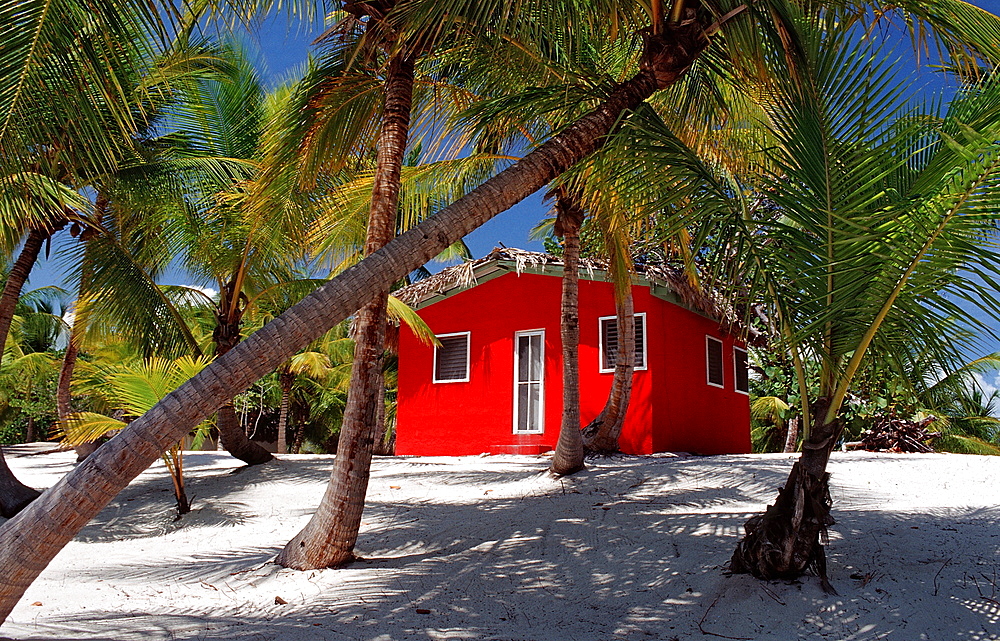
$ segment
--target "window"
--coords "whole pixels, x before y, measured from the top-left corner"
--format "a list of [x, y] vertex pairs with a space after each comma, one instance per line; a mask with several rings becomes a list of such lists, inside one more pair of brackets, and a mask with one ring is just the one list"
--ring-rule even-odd
[[[599, 366], [600, 372], [605, 373], [614, 371], [617, 359], [618, 341], [617, 320], [616, 316], [599, 317], [600, 329], [600, 361]], [[635, 330], [635, 370], [646, 370], [646, 346], [645, 335], [646, 313], [634, 314]]]
[[711, 386], [724, 387], [723, 360], [723, 345], [722, 341], [710, 336], [706, 336], [707, 384]]
[[514, 433], [539, 433], [543, 431], [544, 387], [544, 330], [534, 330], [515, 333], [514, 384]]
[[442, 345], [435, 348], [433, 378], [433, 383], [464, 382], [469, 382], [469, 354], [470, 332], [444, 334], [436, 336]]
[[747, 359], [747, 350], [738, 347], [734, 347], [734, 365], [735, 391], [739, 393], [749, 394], [749, 385]]

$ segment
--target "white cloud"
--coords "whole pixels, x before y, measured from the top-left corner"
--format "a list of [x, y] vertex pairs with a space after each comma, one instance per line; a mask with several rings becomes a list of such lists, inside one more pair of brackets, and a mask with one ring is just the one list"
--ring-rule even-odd
[[989, 374], [974, 373], [973, 376], [979, 386], [987, 397], [1000, 389], [1000, 371], [994, 371]]

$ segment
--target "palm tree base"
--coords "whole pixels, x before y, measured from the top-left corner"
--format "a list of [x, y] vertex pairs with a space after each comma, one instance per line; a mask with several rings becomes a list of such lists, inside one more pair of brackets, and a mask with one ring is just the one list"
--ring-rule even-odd
[[218, 410], [218, 425], [220, 442], [225, 450], [233, 456], [251, 466], [266, 463], [273, 460], [273, 455], [258, 444], [248, 439], [231, 404], [227, 404]]
[[40, 492], [21, 483], [13, 474], [5, 462], [2, 452], [0, 452], [0, 517], [11, 518], [33, 501], [40, 496]]
[[832, 503], [829, 491], [829, 474], [825, 473], [818, 477], [806, 471], [800, 462], [796, 462], [784, 487], [780, 489], [777, 499], [764, 513], [750, 518], [744, 526], [745, 536], [738, 544], [730, 563], [730, 571], [734, 573], [748, 573], [760, 579], [796, 578], [811, 570], [820, 577], [824, 590], [836, 594], [826, 575], [826, 562], [823, 542], [827, 540], [827, 528], [835, 523], [830, 514]]

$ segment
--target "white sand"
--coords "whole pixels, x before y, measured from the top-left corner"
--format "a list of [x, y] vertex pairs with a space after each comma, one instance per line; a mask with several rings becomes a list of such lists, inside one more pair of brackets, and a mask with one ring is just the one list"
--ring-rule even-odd
[[[458, 639], [532, 640], [681, 639], [981, 640], [1000, 639], [1000, 458], [950, 455], [835, 454], [832, 464], [836, 519], [828, 552], [830, 577], [840, 596], [823, 595], [816, 578], [769, 582], [722, 574], [746, 518], [773, 499], [790, 466], [790, 456], [630, 457], [589, 462], [588, 471], [561, 481], [547, 477], [544, 457], [377, 458], [358, 550], [366, 559], [342, 570], [295, 572], [269, 564], [281, 546], [305, 524], [325, 488], [332, 456], [290, 456], [258, 468], [241, 468], [224, 454], [200, 453], [188, 456], [189, 486], [196, 511], [174, 523], [170, 485], [161, 464], [152, 467], [111, 503], [51, 564], [0, 629], [0, 636], [18, 639], [363, 639], [372, 641]], [[23, 481], [44, 488], [72, 467], [71, 453], [21, 457], [13, 452], [8, 462]]]

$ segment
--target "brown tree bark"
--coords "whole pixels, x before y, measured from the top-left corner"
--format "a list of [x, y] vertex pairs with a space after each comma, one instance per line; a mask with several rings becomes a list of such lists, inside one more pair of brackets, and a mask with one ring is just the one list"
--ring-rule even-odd
[[0, 296], [0, 350], [5, 346], [18, 301], [24, 285], [45, 241], [49, 238], [49, 232], [31, 228], [26, 238], [17, 259], [12, 267]]
[[735, 573], [749, 573], [760, 579], [796, 578], [811, 569], [820, 577], [823, 588], [830, 593], [837, 593], [827, 578], [824, 545], [827, 528], [834, 523], [831, 513], [832, 502], [829, 491], [829, 475], [826, 470], [830, 455], [842, 431], [842, 426], [836, 421], [829, 423], [824, 422], [828, 401], [821, 399], [814, 411], [815, 420], [809, 436], [803, 443], [800, 459], [794, 465], [784, 487], [780, 489], [775, 503], [767, 508], [765, 513], [750, 518], [745, 524], [745, 536], [738, 544], [730, 563], [730, 570]]
[[0, 517], [11, 518], [33, 501], [40, 496], [40, 492], [23, 484], [16, 479], [6, 462], [1, 447], [0, 450]]
[[56, 402], [59, 421], [63, 423], [72, 412], [71, 399], [71, 382], [79, 351], [76, 326], [71, 329], [70, 335], [64, 355], [57, 384]]
[[380, 373], [378, 386], [379, 386], [376, 402], [376, 416], [375, 420], [379, 436], [376, 439], [373, 452], [375, 456], [392, 456], [394, 453], [394, 434], [389, 434], [390, 426], [386, 424], [386, 407], [385, 398], [386, 394], [384, 370]]
[[[57, 384], [56, 397], [57, 412], [60, 423], [64, 423], [73, 411], [72, 407], [71, 382], [79, 351], [79, 330], [75, 323], [71, 329], [70, 336], [61, 366]], [[95, 442], [88, 442], [74, 447], [77, 457], [77, 462], [83, 461], [95, 451], [99, 445]]]
[[[236, 458], [252, 466], [269, 462], [274, 458], [270, 453], [258, 444], [250, 441], [234, 408], [231, 396], [218, 408], [216, 425], [219, 433], [219, 442], [223, 448]], [[240, 335], [240, 323], [226, 323], [220, 320], [217, 325], [213, 334], [213, 339], [216, 346], [216, 359], [230, 351], [239, 343]]]
[[675, 82], [709, 43], [700, 24], [685, 23], [668, 29], [657, 41], [660, 56], [653, 50], [636, 76], [616, 87], [603, 104], [499, 174], [319, 288], [179, 387], [12, 519], [0, 526], [0, 619], [5, 619], [28, 587], [66, 543], [112, 499], [166, 450], [225, 402], [274, 369], [368, 301], [375, 292], [387, 291], [393, 283], [478, 227], [524, 199], [601, 146], [625, 112], [634, 109], [657, 90]]
[[[380, 289], [374, 299], [359, 310], [355, 318], [355, 349], [350, 383], [334, 468], [327, 490], [317, 511], [304, 529], [288, 543], [276, 560], [280, 565], [297, 569], [309, 569], [340, 566], [351, 561], [361, 522], [375, 442], [383, 436], [383, 425], [378, 421], [384, 388], [382, 369], [385, 350], [387, 289]], [[414, 74], [414, 61], [404, 53], [392, 57], [386, 76], [386, 95], [382, 125], [377, 143], [377, 161], [369, 217], [365, 252], [368, 256], [391, 241], [395, 231], [401, 170], [408, 138]]]
[[300, 420], [297, 425], [295, 431], [294, 441], [290, 452], [294, 454], [299, 454], [304, 440], [304, 428], [305, 430], [304, 420]]
[[[4, 349], [19, 298], [24, 285], [45, 241], [49, 236], [48, 232], [31, 229], [5, 283], [0, 299], [0, 353]], [[9, 518], [15, 515], [29, 503], [41, 494], [18, 481], [9, 468], [0, 452], [0, 515]]]
[[585, 427], [583, 432], [584, 446], [589, 451], [602, 454], [609, 454], [619, 451], [618, 441], [624, 422], [630, 400], [635, 362], [634, 304], [630, 283], [626, 294], [620, 298], [616, 298], [616, 316], [618, 341], [615, 367], [611, 389], [605, 406], [595, 419]]
[[277, 453], [282, 454], [287, 453], [287, 433], [291, 393], [295, 378], [295, 374], [285, 368], [279, 372], [279, 384], [281, 392], [281, 398], [277, 431], [277, 440], [276, 449]]
[[787, 422], [785, 443], [783, 449], [783, 453], [794, 453], [796, 450], [799, 428], [801, 417], [794, 417]]
[[568, 475], [584, 469], [584, 448], [581, 430], [579, 380], [579, 298], [578, 294], [580, 239], [579, 235], [584, 213], [577, 200], [564, 189], [560, 189], [556, 201], [557, 218], [555, 224], [555, 234], [564, 238], [563, 260], [564, 264], [561, 299], [561, 324], [560, 329], [562, 348], [563, 374], [563, 409], [559, 437], [550, 467], [552, 473], [558, 475]]

